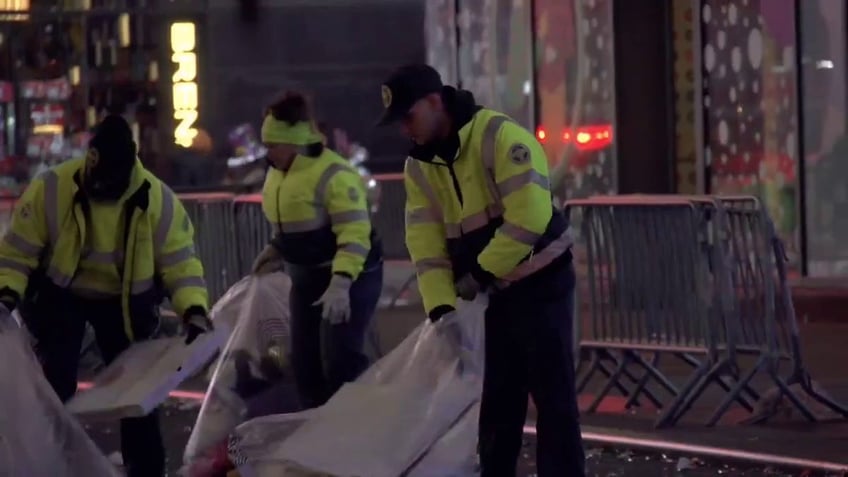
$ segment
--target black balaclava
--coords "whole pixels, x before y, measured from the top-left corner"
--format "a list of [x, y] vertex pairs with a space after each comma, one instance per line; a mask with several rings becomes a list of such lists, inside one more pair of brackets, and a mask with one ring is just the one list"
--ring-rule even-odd
[[136, 146], [129, 125], [121, 115], [107, 115], [96, 128], [95, 133], [90, 142], [84, 170], [83, 187], [89, 198], [93, 200], [110, 201], [118, 200], [128, 189], [136, 159]]

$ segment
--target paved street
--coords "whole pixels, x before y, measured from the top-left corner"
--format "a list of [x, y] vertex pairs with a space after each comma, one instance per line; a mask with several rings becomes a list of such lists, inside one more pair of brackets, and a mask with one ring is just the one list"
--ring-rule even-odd
[[[691, 456], [681, 456], [607, 449], [588, 447], [587, 452], [589, 477], [619, 477], [634, 476], [659, 477], [680, 475], [679, 468], [688, 476], [714, 476], [719, 475], [742, 476], [789, 476], [798, 474], [765, 467], [746, 467], [735, 464], [725, 464], [700, 460]], [[180, 465], [182, 451], [190, 433], [198, 408], [195, 403], [172, 400], [165, 405], [163, 415], [163, 427], [169, 455], [169, 476], [176, 476]], [[106, 454], [116, 458], [118, 454], [119, 444], [116, 425], [111, 425], [88, 423], [86, 427], [90, 435]], [[535, 477], [533, 460], [534, 454], [534, 442], [532, 436], [528, 436], [522, 455], [519, 477]], [[809, 473], [804, 476], [819, 475]]]
[[[848, 441], [848, 424], [839, 423], [811, 426], [793, 419], [794, 423], [761, 427], [733, 425], [732, 419], [715, 429], [706, 429], [698, 423], [685, 422], [677, 429], [659, 432], [650, 428], [651, 410], [629, 414], [619, 407], [624, 400], [613, 397], [604, 401], [601, 414], [584, 417], [584, 432], [630, 435], [645, 439], [664, 439], [692, 445], [705, 445], [749, 451], [834, 460]], [[599, 445], [589, 441], [587, 454], [590, 476], [604, 476], [729, 475], [738, 476], [791, 475], [811, 476], [828, 474], [799, 469], [787, 470], [755, 465], [704, 460], [685, 454], [664, 454], [660, 451], [630, 451], [619, 449], [600, 449]], [[801, 330], [805, 359], [816, 380], [838, 399], [848, 402], [848, 382], [845, 378], [843, 366], [832, 366], [834, 362], [844, 363], [848, 358], [848, 349], [842, 345], [848, 333], [848, 326], [829, 324], [807, 324]], [[163, 425], [170, 458], [169, 467], [172, 476], [180, 466], [182, 452], [199, 408], [196, 402], [171, 401], [166, 404], [163, 414]], [[413, 291], [404, 296], [412, 305], [390, 310], [383, 309], [378, 312], [376, 338], [372, 344], [384, 353], [392, 348], [405, 337], [407, 333], [421, 321], [421, 312]], [[88, 423], [87, 429], [106, 454], [116, 454], [119, 447], [115, 425]], [[528, 435], [520, 466], [520, 476], [534, 476], [534, 436]], [[387, 286], [399, 285], [407, 275], [405, 271], [387, 266]], [[707, 393], [705, 409], [712, 405], [718, 393]], [[695, 409], [692, 414], [698, 419], [703, 418], [703, 409]], [[585, 404], [593, 398], [591, 394], [581, 396], [581, 404]], [[202, 390], [203, 383], [189, 386], [194, 390]], [[677, 374], [672, 365], [669, 373], [672, 378]], [[739, 418], [739, 412], [732, 412], [730, 418]], [[531, 407], [530, 420], [534, 413]]]

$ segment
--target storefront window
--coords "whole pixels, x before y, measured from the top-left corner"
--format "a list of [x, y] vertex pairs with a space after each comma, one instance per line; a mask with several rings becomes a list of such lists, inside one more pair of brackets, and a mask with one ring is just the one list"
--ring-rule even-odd
[[[0, 17], [0, 153], [0, 195], [15, 196], [41, 171], [62, 161], [85, 155], [92, 126], [107, 112], [123, 114], [132, 126], [142, 161], [149, 165], [155, 164], [160, 140], [156, 126], [158, 119], [158, 15], [131, 15], [118, 10], [105, 11], [99, 2], [71, 2], [54, 5], [35, 2], [24, 18], [7, 15]], [[135, 2], [128, 2], [131, 9]]]
[[846, 57], [846, 3], [842, 0], [805, 0], [800, 2], [801, 28], [800, 34], [802, 59], [801, 66], [803, 93], [803, 137], [806, 191], [808, 274], [815, 276], [848, 275], [848, 217], [844, 212], [848, 206], [848, 140], [846, 133]]
[[796, 86], [795, 17], [794, 0], [704, 0], [700, 12], [703, 47], [705, 165], [707, 169], [707, 187], [711, 193], [756, 195], [764, 201], [787, 248], [791, 263], [797, 268], [799, 263], [797, 206], [798, 188], [797, 176], [798, 142]]
[[553, 181], [561, 197], [572, 197], [615, 192], [617, 187], [613, 127], [615, 115], [612, 0], [535, 0], [536, 49], [536, 80], [538, 107], [538, 138], [543, 142], [553, 166]]
[[459, 78], [464, 88], [473, 91], [479, 103], [507, 114], [526, 127], [532, 129], [534, 125], [532, 83], [533, 74], [532, 47], [532, 21], [531, 0], [461, 0], [458, 19], [460, 39], [459, 58]]

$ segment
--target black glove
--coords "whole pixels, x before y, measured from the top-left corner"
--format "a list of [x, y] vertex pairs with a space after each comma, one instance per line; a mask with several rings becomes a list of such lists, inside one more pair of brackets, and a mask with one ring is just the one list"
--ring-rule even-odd
[[185, 314], [183, 322], [186, 330], [186, 337], [185, 344], [191, 344], [199, 335], [213, 330], [214, 328], [212, 323], [207, 316], [205, 310], [200, 309], [197, 307], [191, 307]]

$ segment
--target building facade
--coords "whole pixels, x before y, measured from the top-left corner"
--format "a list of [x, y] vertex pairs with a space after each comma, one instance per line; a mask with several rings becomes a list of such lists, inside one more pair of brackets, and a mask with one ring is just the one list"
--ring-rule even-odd
[[848, 274], [848, 222], [840, 212], [848, 200], [848, 149], [846, 139], [846, 3], [842, 0], [676, 0], [669, 2], [638, 2], [623, 0], [443, 0], [428, 2], [426, 29], [430, 60], [448, 78], [473, 91], [484, 103], [507, 112], [535, 131], [544, 143], [564, 197], [616, 192], [754, 194], [765, 203], [787, 248], [794, 271], [818, 277]]

